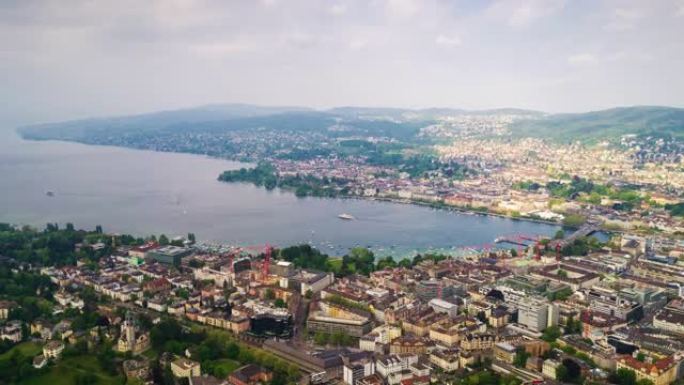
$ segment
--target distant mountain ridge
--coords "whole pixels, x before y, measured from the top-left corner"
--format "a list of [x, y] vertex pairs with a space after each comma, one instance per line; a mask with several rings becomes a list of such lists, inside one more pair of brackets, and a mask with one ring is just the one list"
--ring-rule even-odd
[[157, 112], [128, 116], [87, 119], [22, 127], [17, 129], [24, 138], [37, 140], [54, 139], [89, 142], [90, 137], [163, 133], [186, 131], [224, 131], [258, 129], [310, 131], [315, 130], [325, 130], [332, 126], [341, 124], [360, 128], [370, 135], [377, 134], [392, 136], [393, 130], [405, 138], [415, 133], [420, 127], [436, 123], [443, 117], [469, 115], [515, 115], [518, 119], [509, 126], [513, 137], [539, 137], [562, 141], [569, 140], [593, 141], [612, 138], [627, 134], [645, 134], [668, 135], [684, 138], [684, 108], [648, 106], [622, 107], [582, 113], [560, 114], [548, 114], [538, 111], [508, 108], [484, 110], [471, 110], [443, 108], [408, 109], [402, 108], [340, 107], [324, 110], [290, 106], [260, 106], [245, 104], [216, 104], [184, 109]]

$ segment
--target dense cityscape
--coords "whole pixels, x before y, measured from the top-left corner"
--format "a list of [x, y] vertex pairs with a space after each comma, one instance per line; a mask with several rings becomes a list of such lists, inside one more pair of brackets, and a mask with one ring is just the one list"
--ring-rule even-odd
[[244, 248], [196, 242], [194, 234], [170, 239], [166, 236], [142, 238], [104, 232], [101, 227], [89, 232], [51, 223], [44, 231], [3, 225], [0, 234], [2, 343], [1, 378], [20, 383], [43, 383], [61, 375], [70, 383], [256, 384], [261, 383], [419, 384], [484, 382], [494, 384], [557, 383], [669, 384], [678, 380], [682, 363], [684, 311], [684, 269], [676, 262], [684, 253], [684, 243], [664, 236], [612, 233], [607, 242], [599, 242], [585, 226], [567, 234], [561, 231], [552, 239], [508, 239], [513, 248], [474, 252], [458, 258], [441, 255], [417, 255], [411, 260], [376, 259], [368, 249], [358, 248], [340, 258], [330, 257], [307, 245], [276, 249], [267, 245]]

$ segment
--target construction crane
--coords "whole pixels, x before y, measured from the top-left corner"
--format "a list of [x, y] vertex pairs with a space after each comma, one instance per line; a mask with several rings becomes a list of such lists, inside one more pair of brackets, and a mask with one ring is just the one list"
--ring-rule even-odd
[[262, 277], [264, 278], [268, 277], [271, 259], [272, 247], [268, 244], [266, 244], [264, 251], [264, 260], [262, 264]]
[[272, 254], [273, 248], [269, 243], [264, 245], [259, 245], [241, 246], [236, 248], [235, 251], [229, 254], [229, 260], [231, 271], [234, 271], [233, 262], [235, 255], [243, 251], [250, 251], [258, 255], [263, 254], [264, 258], [262, 262], [260, 267], [262, 279], [268, 277], [269, 273]]

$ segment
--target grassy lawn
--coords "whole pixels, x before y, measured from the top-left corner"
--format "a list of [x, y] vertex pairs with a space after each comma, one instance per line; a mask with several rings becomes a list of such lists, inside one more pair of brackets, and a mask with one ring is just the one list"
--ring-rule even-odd
[[78, 375], [90, 373], [94, 374], [97, 380], [96, 384], [101, 385], [120, 385], [125, 383], [123, 376], [112, 376], [102, 371], [95, 356], [81, 356], [79, 357], [71, 357], [63, 359], [53, 366], [44, 374], [24, 380], [18, 385], [41, 385], [45, 384], [54, 385], [71, 385], [75, 383]]
[[32, 342], [22, 342], [1, 355], [0, 356], [0, 361], [7, 359], [16, 351], [20, 352], [23, 356], [32, 358], [42, 352], [42, 345], [38, 343]]
[[326, 265], [327, 263], [328, 267], [335, 271], [339, 271], [341, 269], [343, 260], [341, 259], [343, 258], [332, 258], [331, 256], [331, 258], [327, 260]]
[[141, 354], [142, 356], [151, 360], [153, 360], [157, 358], [157, 353], [154, 349], [150, 348]]
[[228, 359], [220, 359], [212, 362], [213, 369], [215, 374], [219, 374], [219, 378], [224, 378], [234, 371], [236, 369], [243, 365], [239, 362], [234, 360]]

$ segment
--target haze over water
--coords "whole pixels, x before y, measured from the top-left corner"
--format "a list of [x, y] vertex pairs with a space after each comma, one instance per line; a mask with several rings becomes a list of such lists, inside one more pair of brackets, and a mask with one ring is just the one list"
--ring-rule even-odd
[[[216, 178], [224, 170], [244, 166], [240, 163], [186, 154], [164, 153], [51, 141], [47, 142], [23, 141], [11, 130], [3, 129], [0, 133], [0, 221], [42, 227], [49, 222], [74, 223], [77, 228], [91, 228], [99, 224], [107, 231], [139, 235], [164, 234], [171, 236], [195, 232], [199, 240], [249, 245], [269, 243], [280, 246], [309, 242], [328, 254], [340, 255], [356, 245], [372, 247], [378, 254], [400, 256], [412, 254], [414, 250], [445, 249], [490, 243], [499, 235], [518, 233], [551, 235], [557, 230], [556, 226], [482, 216], [460, 214], [409, 205], [348, 199], [297, 198], [290, 192], [270, 191], [247, 184], [230, 184], [218, 182]], [[340, 213], [349, 213], [357, 219], [345, 222], [337, 217]], [[47, 191], [55, 192], [53, 197], [46, 196]]]

